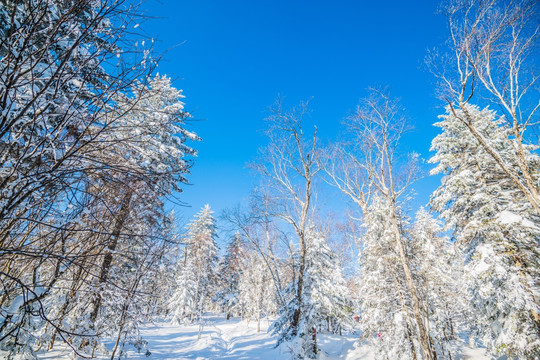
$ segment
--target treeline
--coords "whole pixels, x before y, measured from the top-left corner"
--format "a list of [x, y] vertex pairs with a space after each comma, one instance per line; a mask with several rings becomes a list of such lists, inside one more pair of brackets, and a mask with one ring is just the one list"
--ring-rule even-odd
[[[408, 212], [413, 184], [424, 168], [418, 154], [404, 152], [401, 140], [411, 128], [399, 103], [384, 90], [374, 88], [343, 123], [344, 139], [325, 146], [305, 121], [308, 103], [287, 111], [278, 100], [267, 120], [268, 144], [250, 166], [262, 180], [247, 205], [219, 214], [233, 235], [223, 257], [218, 256], [216, 218], [206, 205], [185, 230], [176, 228], [176, 218], [164, 211], [164, 205], [185, 181], [195, 152], [187, 142], [199, 139], [184, 127], [189, 114], [185, 112], [181, 94], [166, 77], [153, 75], [157, 61], [137, 37], [137, 10], [122, 1], [61, 1], [29, 0], [0, 3], [0, 101], [2, 113], [0, 125], [0, 350], [5, 357], [35, 356], [37, 352], [65, 342], [77, 356], [122, 358], [126, 343], [149, 353], [139, 333], [140, 324], [163, 316], [178, 324], [195, 323], [204, 329], [204, 312], [212, 311], [256, 321], [275, 316], [271, 330], [295, 358], [318, 358], [317, 333], [359, 329], [363, 341], [371, 344], [378, 359], [455, 359], [466, 340], [486, 347], [490, 353], [518, 359], [540, 358], [539, 272], [540, 214], [539, 97], [537, 83], [538, 11], [536, 1], [458, 0], [445, 2], [440, 9], [448, 21], [449, 38], [444, 47], [429, 54], [426, 62], [437, 79], [444, 111], [436, 125], [441, 131], [432, 141], [432, 174], [442, 174], [440, 187], [432, 194], [428, 209]], [[344, 225], [325, 217], [318, 199], [325, 186], [333, 186], [348, 198], [352, 214]]]

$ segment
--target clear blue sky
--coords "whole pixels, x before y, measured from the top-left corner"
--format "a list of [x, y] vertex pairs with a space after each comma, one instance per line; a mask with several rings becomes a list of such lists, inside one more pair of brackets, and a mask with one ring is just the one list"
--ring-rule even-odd
[[[257, 181], [245, 167], [246, 162], [254, 159], [258, 148], [266, 143], [262, 132], [268, 108], [280, 93], [290, 106], [313, 96], [311, 121], [317, 125], [323, 141], [329, 141], [337, 136], [340, 121], [352, 111], [369, 86], [390, 86], [392, 95], [400, 98], [416, 130], [405, 139], [405, 149], [417, 151], [427, 160], [431, 140], [438, 131], [432, 125], [441, 111], [440, 102], [435, 97], [434, 79], [422, 64], [427, 49], [440, 45], [446, 38], [445, 18], [436, 14], [438, 1], [263, 1], [149, 0], [142, 6], [147, 14], [156, 18], [147, 21], [141, 26], [148, 35], [157, 39], [156, 50], [161, 51], [174, 47], [166, 55], [158, 70], [174, 78], [176, 87], [183, 89], [187, 108], [197, 120], [188, 126], [202, 137], [204, 141], [192, 145], [200, 152], [189, 178], [192, 183], [179, 197], [192, 208], [176, 207], [175, 212], [189, 219], [207, 202], [218, 212], [243, 200]], [[425, 204], [438, 183], [439, 179], [429, 178], [417, 182], [418, 204]]]

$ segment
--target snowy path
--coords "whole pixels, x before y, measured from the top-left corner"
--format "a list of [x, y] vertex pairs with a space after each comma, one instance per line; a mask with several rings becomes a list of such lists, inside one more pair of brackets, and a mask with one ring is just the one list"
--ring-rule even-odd
[[[257, 325], [254, 321], [249, 323], [236, 319], [226, 320], [222, 317], [216, 317], [205, 318], [206, 325], [202, 328], [200, 340], [199, 338], [199, 325], [174, 326], [167, 322], [159, 322], [142, 328], [142, 336], [148, 341], [148, 345], [151, 355], [147, 358], [144, 353], [139, 354], [133, 349], [128, 350], [128, 359], [147, 360], [279, 360], [285, 360], [290, 357], [286, 352], [286, 348], [282, 350], [274, 348], [277, 338], [267, 333], [269, 322], [265, 320], [261, 322], [261, 331], [257, 333]], [[320, 336], [320, 345], [323, 350], [320, 360], [337, 360], [372, 359], [367, 348], [357, 348], [355, 344], [356, 337], [329, 336]], [[39, 360], [69, 359], [69, 352], [60, 343], [53, 351], [39, 355]]]
[[274, 349], [275, 339], [265, 332], [268, 325], [265, 321], [259, 334], [256, 330], [256, 324], [252, 322], [248, 324], [237, 320], [226, 321], [221, 318], [211, 318], [206, 321], [207, 325], [203, 327], [200, 340], [198, 340], [199, 326], [172, 326], [167, 323], [161, 323], [143, 329], [143, 336], [149, 342], [148, 346], [153, 355], [147, 358], [144, 354], [129, 353], [127, 358], [140, 359], [195, 359], [199, 360], [206, 359], [237, 359], [270, 360], [284, 358], [278, 349]]
[[[205, 325], [202, 329], [199, 340], [199, 325], [174, 326], [167, 322], [160, 322], [142, 328], [142, 335], [148, 342], [148, 348], [152, 354], [148, 357], [130, 348], [127, 354], [128, 359], [147, 360], [283, 360], [289, 359], [286, 348], [280, 349], [275, 349], [276, 337], [267, 333], [269, 322], [265, 321], [261, 322], [261, 332], [257, 333], [257, 324], [253, 322], [248, 323], [237, 319], [226, 320], [222, 317], [214, 316], [205, 317]], [[369, 346], [359, 345], [355, 336], [349, 336], [327, 335], [319, 335], [318, 341], [321, 349], [320, 360], [374, 360], [374, 355]], [[455, 359], [480, 360], [493, 359], [484, 355], [483, 349], [472, 349], [462, 346], [462, 356]], [[59, 345], [52, 351], [39, 356], [39, 360], [70, 359], [69, 353], [63, 346]]]
[[[276, 341], [276, 337], [266, 333], [269, 324], [266, 320], [261, 323], [261, 332], [257, 333], [257, 323], [237, 320], [226, 320], [222, 318], [216, 317], [207, 319], [207, 324], [202, 330], [201, 339], [197, 341], [199, 326], [172, 326], [166, 323], [157, 324], [143, 330], [144, 337], [149, 341], [149, 348], [152, 353], [151, 357], [147, 358], [143, 354], [129, 353], [127, 358], [140, 359], [154, 359], [166, 360], [178, 359], [211, 360], [215, 359], [232, 360], [283, 360], [289, 358], [288, 354], [284, 353], [279, 349], [274, 348]], [[371, 359], [368, 349], [357, 349], [354, 344], [355, 337], [323, 336], [320, 339], [320, 345], [323, 350], [321, 360], [334, 360]]]

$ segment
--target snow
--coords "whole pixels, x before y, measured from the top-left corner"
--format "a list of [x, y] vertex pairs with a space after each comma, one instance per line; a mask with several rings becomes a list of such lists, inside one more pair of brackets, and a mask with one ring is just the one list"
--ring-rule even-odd
[[[466, 360], [484, 360], [497, 359], [493, 357], [486, 354], [486, 350], [482, 348], [463, 347], [462, 350], [462, 355], [461, 359]], [[506, 357], [501, 357], [500, 360], [506, 359]]]
[[21, 295], [20, 295], [15, 298], [6, 312], [7, 315], [12, 315], [16, 314], [21, 306], [23, 305], [24, 301], [24, 297]]
[[368, 346], [364, 344], [360, 344], [358, 340], [358, 336], [341, 336], [333, 334], [319, 334], [318, 344], [323, 351], [318, 355], [320, 360], [335, 360], [340, 359], [351, 360], [355, 359], [370, 360], [374, 360], [375, 358], [372, 349]]
[[497, 219], [501, 224], [505, 225], [509, 225], [517, 223], [518, 225], [522, 225], [524, 227], [532, 228], [536, 228], [535, 224], [519, 215], [506, 210], [504, 211], [503, 211], [498, 215]]
[[[149, 341], [148, 348], [152, 354], [147, 358], [152, 359], [256, 359], [264, 360], [281, 359], [282, 355], [278, 349], [274, 349], [275, 340], [266, 333], [265, 329], [258, 334], [256, 330], [256, 324], [238, 320], [225, 320], [221, 318], [205, 318], [206, 325], [202, 329], [199, 341], [199, 325], [179, 326], [174, 326], [167, 323], [159, 323], [142, 329], [143, 337]], [[127, 358], [140, 359], [145, 359], [146, 355], [130, 352]]]
[[[280, 348], [275, 348], [276, 336], [270, 334], [266, 331], [273, 320], [265, 320], [261, 322], [261, 332], [257, 333], [257, 323], [253, 321], [249, 322], [237, 318], [226, 320], [224, 316], [206, 315], [202, 329], [197, 324], [189, 325], [173, 325], [169, 322], [163, 320], [142, 327], [141, 331], [144, 339], [148, 341], [148, 350], [152, 353], [148, 356], [143, 352], [138, 354], [134, 348], [127, 348], [127, 359], [182, 360], [286, 360], [290, 358], [286, 342]], [[358, 335], [318, 334], [318, 344], [321, 349], [318, 360], [375, 360], [375, 354], [371, 347], [358, 341]], [[462, 347], [462, 356], [456, 356], [455, 360], [490, 360], [495, 358], [487, 356], [484, 349]], [[52, 351], [38, 355], [39, 360], [70, 360], [70, 350], [59, 344]], [[112, 341], [107, 347], [112, 347]], [[201, 335], [199, 340], [199, 331]]]
[[[267, 329], [270, 322], [265, 320], [261, 324], [261, 332], [257, 333], [257, 322], [250, 322], [233, 319], [227, 320], [223, 317], [207, 316], [204, 320], [200, 339], [198, 339], [200, 329], [199, 325], [173, 325], [166, 320], [143, 326], [141, 330], [143, 338], [148, 341], [148, 348], [151, 353], [148, 357], [143, 353], [138, 353], [132, 348], [128, 350], [127, 359], [144, 359], [175, 360], [232, 359], [275, 360], [287, 358], [285, 354], [275, 347], [276, 339], [267, 333]], [[40, 355], [39, 360], [69, 359], [69, 352], [59, 346], [55, 351]]]

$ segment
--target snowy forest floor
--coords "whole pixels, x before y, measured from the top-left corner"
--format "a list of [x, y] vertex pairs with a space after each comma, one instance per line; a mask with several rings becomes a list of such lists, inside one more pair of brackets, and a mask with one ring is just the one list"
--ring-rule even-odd
[[[144, 339], [148, 341], [148, 348], [151, 353], [148, 357], [143, 353], [137, 353], [135, 349], [126, 347], [128, 359], [185, 360], [222, 360], [285, 360], [289, 358], [286, 344], [275, 349], [276, 337], [266, 332], [272, 321], [262, 320], [261, 325], [261, 331], [257, 333], [257, 323], [233, 319], [227, 320], [221, 316], [206, 316], [199, 340], [199, 325], [186, 325], [174, 326], [167, 322], [158, 322], [143, 327], [142, 332]], [[320, 349], [322, 349], [319, 360], [352, 360], [361, 359], [370, 360], [374, 359], [373, 352], [369, 346], [359, 344], [357, 336], [347, 335], [341, 336], [321, 333], [318, 337]], [[69, 350], [65, 347], [60, 345], [52, 351], [38, 355], [40, 360], [71, 359]], [[485, 355], [484, 349], [473, 349], [466, 347], [461, 349], [463, 356], [457, 359], [478, 360], [489, 360], [494, 358]]]

